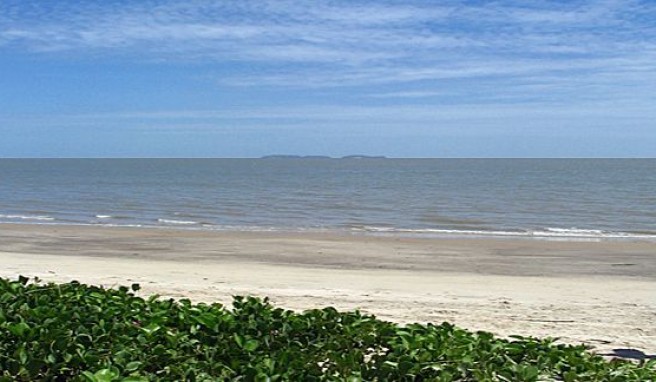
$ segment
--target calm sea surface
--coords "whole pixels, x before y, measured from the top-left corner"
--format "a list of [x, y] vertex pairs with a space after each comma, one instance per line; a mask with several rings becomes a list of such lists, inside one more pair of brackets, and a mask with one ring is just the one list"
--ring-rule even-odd
[[656, 159], [613, 160], [403, 159], [85, 159], [29, 160], [0, 159], [0, 223], [67, 224], [174, 227], [214, 230], [329, 230], [396, 235], [501, 235], [566, 238], [633, 238], [656, 239]]

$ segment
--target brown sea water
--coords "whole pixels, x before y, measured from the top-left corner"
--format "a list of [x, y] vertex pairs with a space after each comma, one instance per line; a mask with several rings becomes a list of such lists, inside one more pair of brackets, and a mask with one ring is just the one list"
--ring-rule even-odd
[[623, 238], [656, 240], [656, 159], [373, 159], [270, 158], [266, 159], [0, 159], [0, 223], [75, 224], [168, 227], [215, 230], [321, 230], [394, 235], [476, 235], [560, 238]]

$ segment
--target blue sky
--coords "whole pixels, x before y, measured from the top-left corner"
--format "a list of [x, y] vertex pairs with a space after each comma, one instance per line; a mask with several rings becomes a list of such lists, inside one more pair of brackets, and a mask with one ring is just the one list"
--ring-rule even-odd
[[64, 1], [0, 0], [0, 157], [254, 157], [270, 154], [332, 155], [365, 154], [398, 157], [656, 157], [656, 1], [374, 1]]

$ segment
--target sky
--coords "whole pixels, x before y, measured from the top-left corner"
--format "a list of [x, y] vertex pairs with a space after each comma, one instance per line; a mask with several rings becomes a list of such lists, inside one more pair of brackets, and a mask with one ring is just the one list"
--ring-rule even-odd
[[562, 1], [284, 1], [256, 1], [0, 0], [0, 157], [255, 157], [274, 154], [343, 156], [357, 154], [397, 157], [656, 157], [656, 0]]

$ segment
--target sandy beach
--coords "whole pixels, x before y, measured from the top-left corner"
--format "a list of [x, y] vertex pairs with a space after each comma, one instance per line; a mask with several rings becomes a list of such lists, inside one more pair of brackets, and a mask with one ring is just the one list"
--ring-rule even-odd
[[615, 349], [638, 349], [650, 356], [656, 352], [656, 243], [647, 241], [560, 241], [502, 238], [421, 238], [380, 237], [330, 233], [222, 232], [75, 226], [1, 224], [0, 229], [0, 276], [14, 278], [21, 275], [62, 282], [73, 280], [108, 286], [141, 283], [143, 296], [155, 293], [176, 298], [188, 297], [195, 301], [229, 303], [233, 295], [267, 296], [278, 306], [298, 310], [330, 306], [343, 310], [358, 309], [385, 319], [403, 323], [448, 321], [471, 330], [486, 330], [502, 336], [514, 335], [559, 337], [565, 343], [586, 343], [604, 355]]

